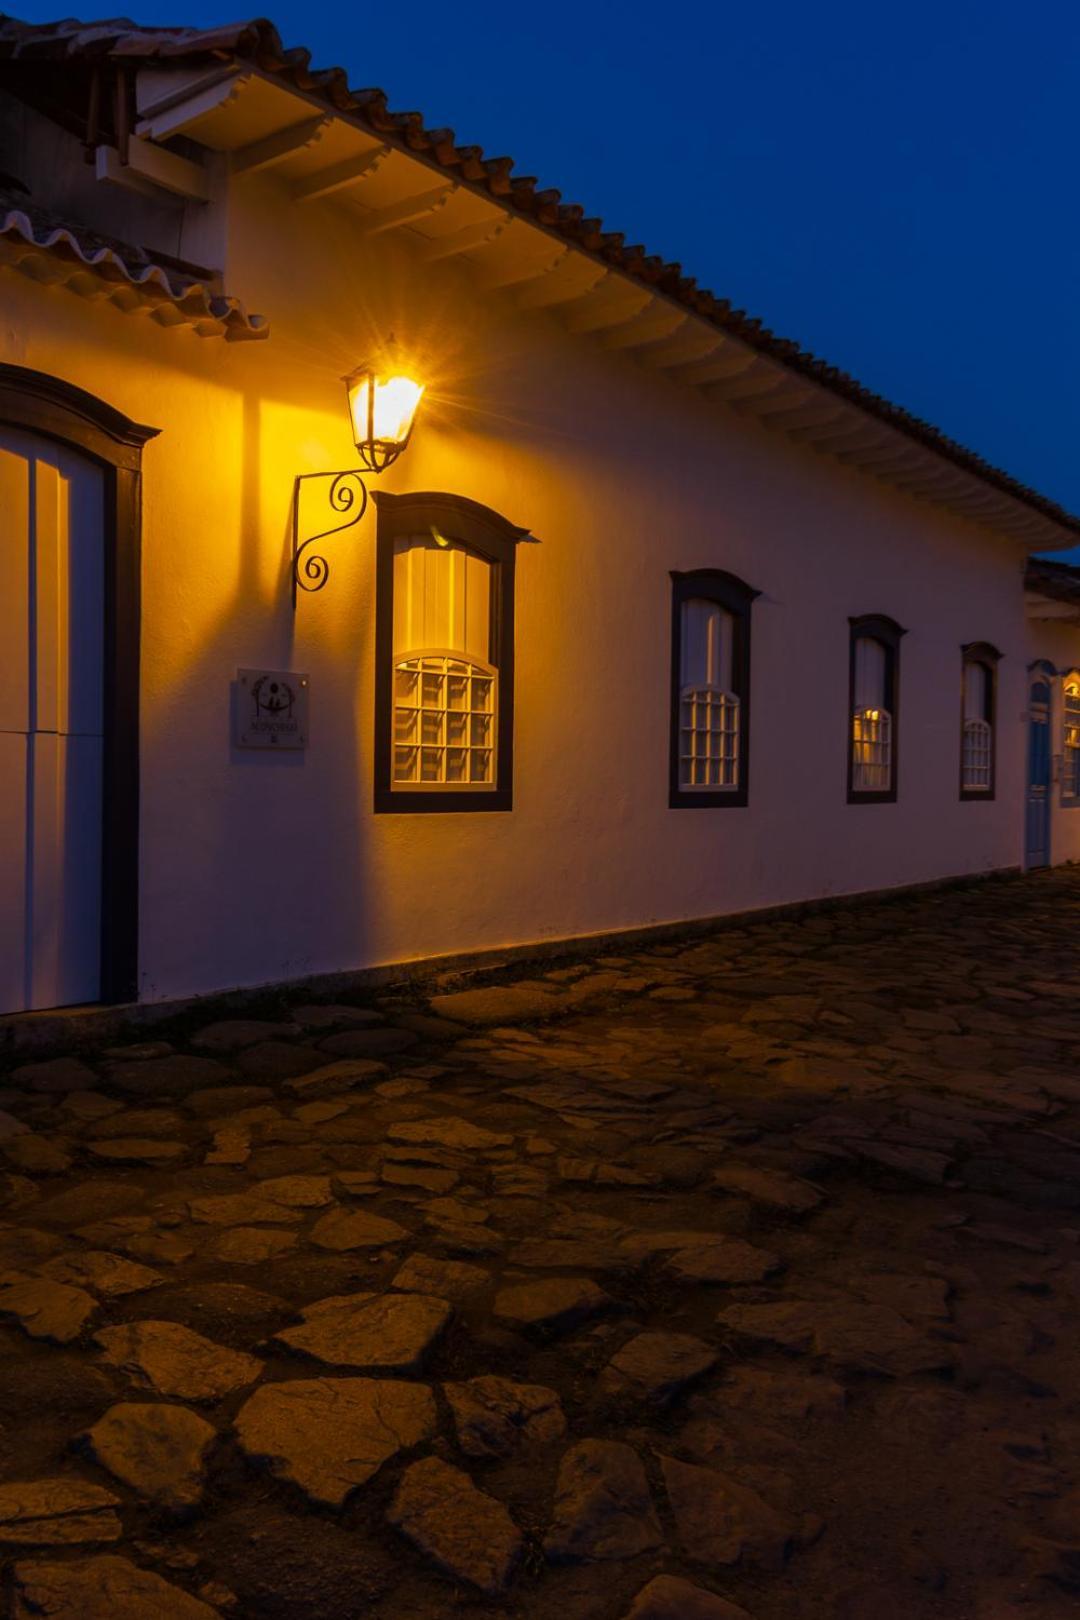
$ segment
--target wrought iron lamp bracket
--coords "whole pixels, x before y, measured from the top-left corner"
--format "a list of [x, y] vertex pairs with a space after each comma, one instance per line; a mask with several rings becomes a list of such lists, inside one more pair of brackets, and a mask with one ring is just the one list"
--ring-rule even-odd
[[[354, 469], [342, 471], [298, 475], [294, 484], [292, 519], [292, 604], [295, 612], [299, 591], [316, 592], [324, 587], [329, 576], [329, 563], [321, 553], [310, 552], [310, 548], [319, 542], [353, 527], [362, 519], [368, 503], [368, 491], [360, 472]], [[327, 482], [326, 503], [331, 513], [344, 515], [344, 520], [301, 539], [301, 516], [303, 485], [317, 480]]]

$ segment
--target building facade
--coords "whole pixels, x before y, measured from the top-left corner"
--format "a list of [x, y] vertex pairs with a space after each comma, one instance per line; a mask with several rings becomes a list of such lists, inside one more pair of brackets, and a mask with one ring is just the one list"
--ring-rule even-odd
[[[1052, 664], [1050, 731], [1062, 729], [1073, 629], [1028, 617], [1023, 576], [1031, 552], [1076, 544], [1077, 520], [733, 311], [507, 171], [285, 52], [263, 25], [208, 34], [0, 23], [0, 467], [6, 716], [0, 722], [0, 1011], [106, 999], [158, 1000], [459, 953], [643, 927], [1075, 857], [1071, 813], [1056, 808], [1043, 851], [1030, 834], [1031, 663]], [[363, 363], [425, 384], [408, 445], [383, 472], [364, 473], [342, 378]]]

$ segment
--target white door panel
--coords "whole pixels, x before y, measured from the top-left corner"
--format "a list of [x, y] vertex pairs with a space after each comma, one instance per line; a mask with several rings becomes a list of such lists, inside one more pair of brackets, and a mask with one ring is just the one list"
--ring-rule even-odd
[[101, 470], [78, 454], [33, 435], [0, 427], [0, 926], [0, 1012], [94, 1000], [100, 992], [103, 712], [104, 486]]
[[26, 888], [27, 884], [26, 844], [27, 838], [27, 736], [13, 731], [0, 731], [0, 1010], [15, 1010], [27, 1005], [27, 962], [24, 947], [27, 922]]

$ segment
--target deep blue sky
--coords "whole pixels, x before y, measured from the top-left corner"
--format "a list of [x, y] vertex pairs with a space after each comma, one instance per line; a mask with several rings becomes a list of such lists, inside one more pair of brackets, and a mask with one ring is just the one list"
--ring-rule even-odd
[[[684, 268], [706, 285], [1063, 503], [1080, 512], [1076, 365], [1080, 355], [1080, 117], [1080, 6], [1069, 0], [766, 0], [694, 7], [630, 0], [545, 0], [541, 6], [458, 6], [439, 0], [341, 7], [281, 0], [272, 15], [287, 45], [306, 44], [316, 66], [343, 65], [355, 86], [381, 85], [395, 110], [414, 109], [492, 155], [512, 154], [518, 168]], [[139, 22], [203, 25], [235, 20], [234, 0], [146, 0], [135, 13]], [[8, 9], [33, 21], [58, 15], [58, 6], [8, 0]], [[71, 2], [76, 15], [107, 18], [120, 6]]]

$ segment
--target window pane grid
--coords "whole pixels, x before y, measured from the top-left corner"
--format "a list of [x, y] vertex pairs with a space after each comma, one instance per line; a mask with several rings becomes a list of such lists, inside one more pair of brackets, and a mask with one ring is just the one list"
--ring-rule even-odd
[[679, 770], [680, 786], [685, 789], [735, 790], [738, 786], [739, 764], [739, 700], [733, 694], [710, 687], [685, 688], [680, 695], [680, 747]]
[[1071, 681], [1064, 687], [1062, 786], [1062, 796], [1070, 798], [1080, 797], [1080, 683]]
[[855, 792], [888, 792], [891, 787], [892, 762], [891, 753], [892, 718], [886, 710], [879, 708], [859, 708], [853, 715], [852, 787]]
[[414, 654], [395, 661], [392, 783], [419, 786], [493, 786], [495, 779], [495, 712], [496, 678], [493, 672], [451, 654]]
[[986, 720], [970, 719], [964, 722], [963, 738], [962, 783], [965, 790], [978, 790], [989, 791], [992, 784], [992, 728]]

